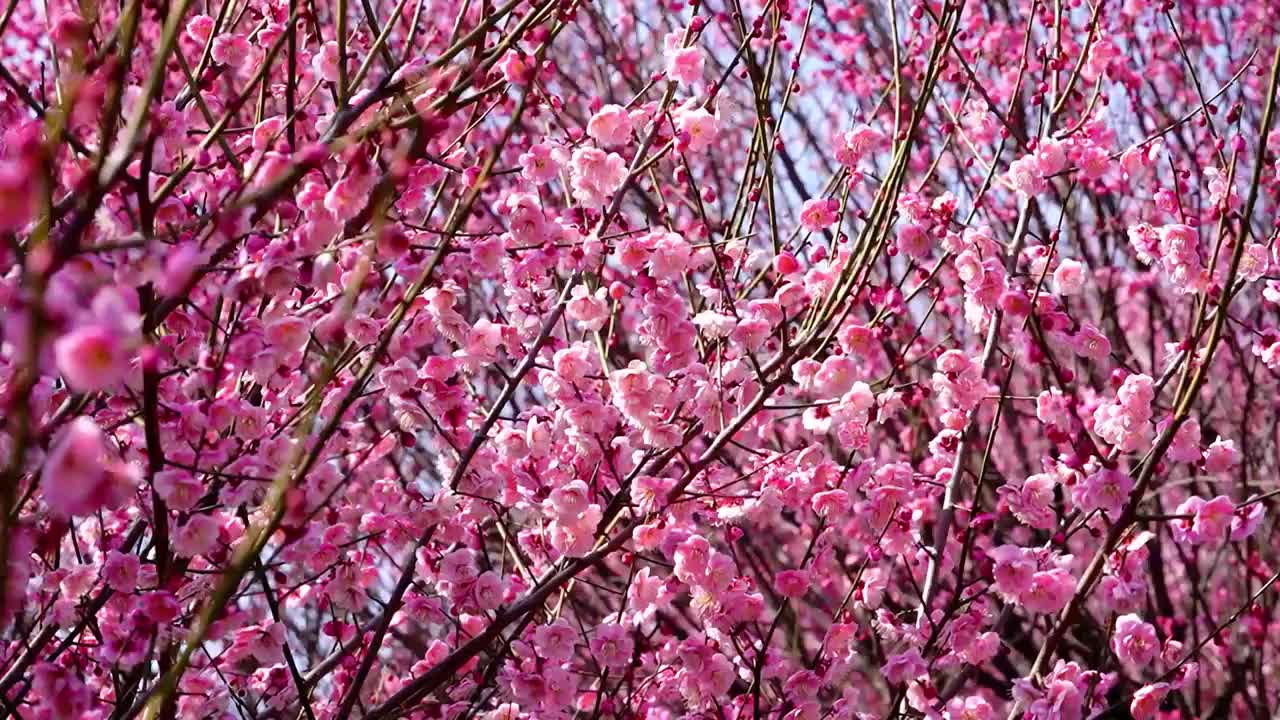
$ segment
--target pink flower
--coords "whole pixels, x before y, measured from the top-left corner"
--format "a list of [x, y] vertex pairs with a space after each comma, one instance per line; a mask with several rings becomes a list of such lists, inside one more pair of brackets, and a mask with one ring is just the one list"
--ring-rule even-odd
[[847, 513], [851, 505], [848, 494], [845, 490], [836, 489], [815, 494], [811, 500], [811, 505], [814, 512], [821, 517], [832, 519], [837, 519]]
[[669, 78], [688, 87], [701, 78], [704, 64], [704, 58], [700, 50], [695, 47], [669, 47], [666, 54], [667, 60], [666, 71]]
[[338, 221], [345, 221], [354, 218], [366, 205], [368, 201], [367, 190], [367, 182], [361, 177], [354, 175], [348, 175], [337, 180], [326, 194], [324, 200], [324, 206]]
[[192, 17], [187, 23], [185, 27], [186, 34], [195, 42], [202, 45], [207, 42], [212, 33], [215, 26], [215, 19], [205, 14], [200, 14]]
[[1241, 256], [1241, 261], [1238, 271], [1241, 278], [1250, 281], [1256, 281], [1268, 273], [1270, 265], [1270, 254], [1266, 246], [1260, 243], [1249, 243], [1245, 248]]
[[1070, 426], [1073, 416], [1066, 396], [1057, 388], [1051, 388], [1040, 393], [1037, 398], [1037, 418], [1042, 422], [1060, 427], [1066, 427]]
[[528, 58], [521, 52], [517, 50], [508, 50], [498, 63], [498, 67], [506, 81], [512, 85], [521, 86], [528, 85], [533, 76], [533, 67]]
[[778, 593], [784, 597], [792, 599], [803, 597], [808, 591], [811, 580], [810, 573], [806, 570], [785, 570], [779, 572], [775, 575], [774, 582]]
[[693, 152], [700, 152], [711, 146], [719, 136], [719, 123], [715, 116], [701, 106], [686, 107], [674, 112], [675, 123], [677, 130], [688, 137], [688, 149]]
[[266, 328], [265, 339], [281, 355], [297, 352], [305, 346], [309, 339], [311, 326], [305, 319], [294, 316], [287, 316], [274, 321]]
[[553, 358], [553, 367], [557, 375], [568, 382], [572, 383], [585, 381], [586, 374], [597, 368], [590, 350], [585, 344], [579, 343], [564, 349], [557, 351]]
[[609, 308], [606, 288], [598, 288], [595, 293], [590, 293], [585, 286], [580, 285], [574, 289], [572, 298], [566, 306], [566, 314], [572, 319], [581, 323], [585, 329], [592, 331], [601, 329], [607, 321], [609, 316]]
[[[1195, 463], [1201, 460], [1202, 454], [1200, 449], [1201, 439], [1201, 429], [1198, 421], [1194, 418], [1190, 418], [1181, 424], [1174, 436], [1166, 455], [1170, 459], [1177, 462]], [[1169, 427], [1171, 420], [1160, 423], [1159, 431], [1163, 432]]]
[[223, 34], [214, 39], [211, 49], [210, 56], [218, 63], [234, 67], [238, 67], [249, 60], [251, 56], [251, 47], [248, 41], [244, 36], [237, 34]]
[[1186, 516], [1174, 520], [1169, 526], [1171, 533], [1176, 541], [1189, 544], [1200, 544], [1199, 534], [1193, 531], [1193, 521], [1198, 511], [1206, 502], [1198, 496], [1191, 496], [1178, 505], [1174, 512], [1175, 515]]
[[1082, 357], [1098, 361], [1105, 360], [1111, 353], [1111, 344], [1107, 337], [1099, 330], [1091, 324], [1085, 323], [1081, 328], [1072, 338], [1072, 344], [1076, 353]]
[[599, 206], [620, 189], [627, 175], [626, 163], [621, 156], [594, 148], [583, 146], [574, 151], [570, 166], [574, 198], [584, 205]]
[[1083, 264], [1074, 260], [1066, 259], [1061, 261], [1053, 274], [1053, 279], [1058, 293], [1064, 295], [1076, 295], [1081, 293], [1084, 289], [1086, 268]]
[[819, 396], [825, 398], [838, 397], [849, 391], [852, 387], [857, 378], [857, 367], [851, 358], [847, 356], [832, 356], [823, 361], [814, 378], [814, 389]]
[[932, 249], [932, 240], [924, 226], [912, 223], [901, 228], [897, 237], [898, 248], [907, 256], [917, 260], [923, 260], [928, 258]]
[[838, 338], [843, 349], [852, 355], [865, 358], [872, 354], [876, 346], [875, 335], [872, 329], [864, 325], [846, 325], [839, 333]]
[[93, 695], [78, 672], [49, 662], [42, 662], [35, 666], [31, 687], [37, 699], [37, 715], [58, 720], [68, 720], [85, 717], [88, 713]]
[[474, 581], [479, 574], [474, 558], [475, 552], [466, 548], [460, 548], [445, 555], [440, 564], [439, 579], [453, 585], [463, 585]]
[[1144, 686], [1134, 693], [1129, 710], [1135, 720], [1153, 720], [1157, 717], [1160, 706], [1171, 688], [1168, 683], [1160, 682]]
[[585, 511], [590, 503], [590, 490], [583, 480], [575, 480], [554, 489], [547, 501], [556, 514], [567, 517], [576, 516]]
[[164, 271], [157, 280], [157, 289], [163, 297], [174, 297], [182, 293], [199, 266], [205, 261], [204, 253], [196, 243], [184, 243], [171, 250], [165, 259]]
[[173, 546], [176, 554], [185, 557], [193, 557], [210, 553], [216, 548], [219, 539], [220, 531], [218, 522], [214, 517], [204, 514], [197, 514], [192, 516], [173, 533]]
[[1054, 497], [1054, 489], [1057, 483], [1054, 477], [1048, 474], [1037, 474], [1028, 478], [1018, 487], [1007, 485], [1000, 488], [1000, 492], [1010, 509], [1019, 520], [1034, 528], [1041, 529], [1053, 529], [1057, 523], [1056, 513], [1053, 507]]
[[1099, 436], [1115, 445], [1123, 452], [1132, 452], [1138, 449], [1149, 435], [1148, 423], [1151, 417], [1151, 404], [1154, 399], [1154, 381], [1148, 375], [1130, 375], [1124, 381], [1117, 393], [1117, 400], [1113, 403], [1104, 403], [1098, 406], [1093, 415], [1095, 430]]
[[943, 716], [944, 720], [991, 720], [996, 717], [995, 711], [989, 702], [980, 696], [975, 695], [965, 698], [955, 698], [948, 703], [946, 712]]
[[732, 316], [712, 311], [704, 311], [694, 317], [693, 321], [708, 338], [717, 339], [729, 336], [732, 332], [736, 325], [736, 321]]
[[1154, 231], [1159, 243], [1158, 250], [1160, 263], [1174, 284], [1172, 288], [1175, 293], [1187, 294], [1203, 290], [1207, 287], [1209, 279], [1208, 270], [1204, 267], [1200, 246], [1200, 235], [1197, 229], [1185, 224], [1180, 223], [1162, 226]]
[[1192, 529], [1198, 543], [1218, 544], [1226, 540], [1233, 520], [1235, 507], [1232, 501], [1227, 496], [1218, 496], [1213, 499], [1202, 504], [1196, 509]]
[[140, 565], [140, 560], [137, 555], [123, 553], [113, 550], [108, 553], [102, 569], [103, 578], [108, 586], [119, 592], [129, 592], [137, 588]]
[[45, 464], [41, 479], [44, 500], [53, 511], [65, 516], [85, 516], [100, 508], [115, 508], [125, 501], [137, 482], [136, 473], [132, 467], [109, 456], [107, 436], [94, 421], [86, 417], [79, 417], [72, 421], [55, 443]]
[[1126, 614], [1117, 618], [1112, 643], [1112, 649], [1121, 661], [1141, 668], [1149, 664], [1159, 652], [1160, 648], [1154, 627], [1134, 614]]
[[1029, 590], [1036, 570], [1036, 562], [1029, 551], [1013, 545], [1003, 545], [992, 550], [990, 555], [994, 563], [994, 579], [997, 590], [1003, 595], [1010, 598], [1016, 598]]
[[192, 473], [185, 470], [165, 470], [156, 473], [153, 479], [153, 486], [159, 496], [163, 499], [170, 509], [178, 511], [187, 511], [193, 509], [206, 490], [204, 484]]
[[540, 655], [554, 662], [563, 662], [572, 658], [578, 634], [565, 620], [559, 620], [551, 624], [538, 626], [534, 633], [534, 644], [538, 649]]
[[1230, 541], [1236, 542], [1246, 539], [1256, 531], [1264, 519], [1265, 511], [1260, 502], [1247, 502], [1235, 511], [1231, 524]]
[[879, 148], [885, 141], [884, 135], [878, 131], [865, 124], [861, 124], [847, 131], [837, 134], [835, 138], [835, 157], [837, 161], [851, 168], [856, 167], [862, 158], [869, 154], [873, 150]]
[[556, 178], [560, 170], [560, 163], [556, 158], [556, 154], [550, 146], [545, 144], [536, 144], [520, 156], [519, 160], [522, 168], [522, 176], [526, 179], [537, 184], [544, 184]]
[[338, 46], [336, 41], [328, 41], [322, 45], [320, 51], [312, 59], [312, 67], [315, 73], [327, 82], [336, 82], [339, 76], [338, 69]]
[[1075, 578], [1065, 569], [1058, 568], [1050, 570], [1037, 572], [1032, 576], [1030, 586], [1020, 595], [1020, 602], [1033, 612], [1045, 614], [1055, 613], [1063, 609], [1074, 593], [1075, 589]]
[[1072, 498], [1080, 510], [1087, 512], [1098, 510], [1104, 511], [1113, 517], [1120, 513], [1128, 499], [1133, 487], [1133, 479], [1127, 474], [1114, 469], [1104, 468], [1086, 477], [1084, 482], [1076, 485], [1072, 491]]
[[706, 573], [711, 553], [710, 545], [706, 539], [699, 535], [695, 535], [688, 538], [677, 547], [674, 556], [675, 565], [674, 570], [675, 576], [686, 583], [698, 581]]
[[258, 625], [238, 629], [234, 636], [234, 643], [231, 652], [233, 658], [251, 657], [258, 662], [269, 664], [284, 662], [283, 647], [286, 641], [284, 626], [280, 623], [272, 623], [266, 626]]
[[89, 324], [75, 329], [58, 339], [54, 346], [56, 361], [59, 369], [72, 389], [81, 392], [90, 392], [107, 388], [118, 384], [129, 372], [132, 354], [129, 350], [129, 345], [116, 329], [99, 324]]
[[1007, 173], [1007, 181], [1011, 187], [1022, 195], [1031, 196], [1037, 195], [1048, 189], [1048, 183], [1035, 156], [1031, 155], [1026, 155], [1012, 162]]
[[791, 275], [800, 271], [801, 266], [794, 254], [787, 252], [777, 254], [773, 261], [773, 267], [775, 271], [781, 275]]
[[1094, 145], [1090, 145], [1082, 149], [1076, 157], [1076, 163], [1081, 177], [1091, 180], [1096, 180], [1102, 177], [1110, 167], [1111, 162], [1108, 152], [1104, 149]]
[[579, 515], [572, 517], [559, 517], [548, 526], [549, 543], [552, 547], [566, 557], [580, 557], [590, 552], [595, 543], [595, 532], [602, 516], [601, 507], [597, 504], [589, 504]]
[[481, 610], [493, 611], [500, 607], [503, 603], [505, 591], [505, 583], [502, 577], [493, 570], [482, 573], [471, 587], [471, 594], [474, 601]]
[[965, 250], [955, 257], [954, 262], [959, 279], [968, 286], [975, 286], [982, 283], [986, 271], [977, 253], [971, 250]]
[[1046, 177], [1056, 174], [1066, 169], [1068, 165], [1068, 159], [1065, 146], [1062, 140], [1053, 139], [1041, 142], [1036, 149], [1033, 156], [1037, 165], [1040, 174]]
[[806, 201], [801, 209], [800, 218], [801, 225], [807, 230], [812, 232], [826, 229], [835, 223], [838, 219], [839, 201], [833, 198], [827, 199], [816, 198]]
[[674, 280], [682, 276], [688, 267], [692, 257], [692, 248], [682, 235], [675, 233], [662, 233], [656, 234], [648, 262], [649, 272], [657, 279]]
[[912, 648], [900, 653], [894, 654], [889, 656], [883, 666], [882, 673], [886, 680], [895, 684], [910, 682], [924, 675], [927, 671], [927, 665], [918, 649]]
[[624, 145], [629, 141], [632, 132], [631, 119], [626, 109], [616, 104], [610, 104], [604, 106], [592, 116], [587, 126], [587, 134], [604, 146], [608, 147]]
[[596, 627], [590, 642], [590, 647], [595, 657], [604, 667], [619, 669], [631, 663], [634, 645], [629, 632], [621, 626], [616, 624], [604, 624]]
[[1075, 663], [1065, 663], [1059, 660], [1059, 666], [1051, 676], [1044, 681], [1044, 695], [1028, 708], [1030, 716], [1039, 720], [1080, 720], [1084, 717], [1083, 708], [1085, 697], [1085, 678], [1081, 677], [1079, 666]]

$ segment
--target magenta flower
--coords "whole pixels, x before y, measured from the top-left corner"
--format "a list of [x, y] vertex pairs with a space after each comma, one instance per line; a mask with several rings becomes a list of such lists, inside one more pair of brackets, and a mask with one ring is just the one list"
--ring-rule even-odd
[[41, 486], [45, 500], [53, 511], [67, 517], [88, 515], [101, 507], [114, 508], [126, 502], [137, 481], [136, 468], [111, 456], [108, 437], [94, 421], [87, 417], [79, 417], [72, 422], [56, 441], [51, 450], [41, 478]]

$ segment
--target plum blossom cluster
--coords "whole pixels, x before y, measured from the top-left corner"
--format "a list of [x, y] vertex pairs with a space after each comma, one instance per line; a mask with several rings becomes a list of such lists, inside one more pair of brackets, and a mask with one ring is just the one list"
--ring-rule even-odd
[[1023, 720], [1271, 718], [1280, 702], [1280, 483], [1280, 220], [1280, 10], [1270, 2], [1101, 1], [511, 0], [169, 0], [15, 2], [0, 15], [0, 720], [677, 720]]

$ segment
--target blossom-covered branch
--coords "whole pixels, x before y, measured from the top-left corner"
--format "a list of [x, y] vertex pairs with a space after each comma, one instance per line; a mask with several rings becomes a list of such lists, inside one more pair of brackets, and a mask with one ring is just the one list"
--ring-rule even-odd
[[1275, 518], [1280, 439], [1280, 291], [1276, 107], [1280, 11], [1262, 2], [880, 0], [837, 4], [815, 0], [336, 0], [13, 0], [0, 4], [0, 714], [7, 718], [385, 720], [880, 719], [1271, 718], [1279, 706]]

